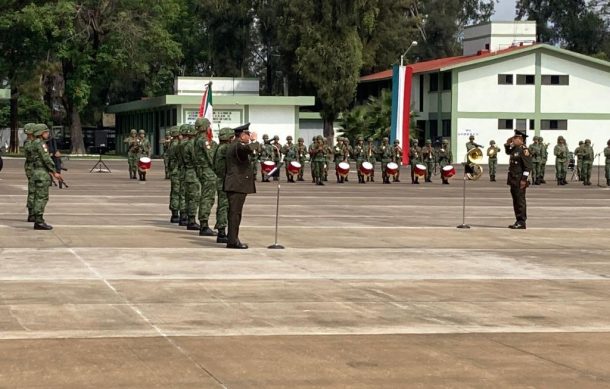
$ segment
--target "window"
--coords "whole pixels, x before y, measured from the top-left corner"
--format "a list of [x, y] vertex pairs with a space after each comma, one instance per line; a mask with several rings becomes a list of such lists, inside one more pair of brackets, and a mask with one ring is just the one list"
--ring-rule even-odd
[[513, 85], [513, 75], [511, 74], [499, 74], [498, 77], [498, 84], [501, 85]]
[[422, 73], [419, 78], [419, 112], [423, 112], [424, 110], [424, 76]]
[[499, 119], [498, 122], [498, 129], [507, 129], [512, 130], [513, 128], [513, 119]]
[[442, 136], [445, 137], [450, 137], [451, 135], [451, 120], [442, 120]]
[[446, 72], [444, 73], [443, 74], [443, 90], [451, 90], [452, 84], [452, 75], [450, 72]]
[[535, 83], [535, 76], [533, 75], [517, 75], [517, 84], [520, 85], [534, 85]]
[[430, 74], [429, 80], [430, 84], [429, 90], [430, 92], [434, 92], [438, 91], [438, 74], [436, 73], [432, 73], [434, 74]]
[[569, 85], [569, 75], [542, 75], [542, 85]]
[[535, 121], [534, 119], [530, 119], [529, 122], [529, 128], [530, 130], [534, 130], [535, 128]]
[[516, 119], [516, 129], [519, 130], [526, 130], [526, 126], [527, 120], [525, 119]]
[[557, 120], [552, 119], [548, 120], [541, 120], [541, 130], [567, 130], [567, 120]]

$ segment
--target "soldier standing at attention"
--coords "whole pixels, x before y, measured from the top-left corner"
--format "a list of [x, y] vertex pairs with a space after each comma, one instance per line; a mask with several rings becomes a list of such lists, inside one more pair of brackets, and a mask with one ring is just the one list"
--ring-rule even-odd
[[128, 164], [129, 168], [130, 175], [130, 179], [136, 179], [137, 167], [138, 142], [137, 132], [135, 129], [131, 129], [130, 134], [124, 141], [127, 145]]
[[579, 141], [579, 146], [575, 149], [574, 154], [576, 156], [577, 162], [576, 170], [577, 172], [578, 181], [583, 181], [582, 169], [583, 163], [582, 165], [583, 155], [584, 151], [583, 150], [584, 141]]
[[[343, 137], [343, 161], [349, 163], [351, 156], [353, 153], [353, 149], [350, 143], [349, 138], [345, 137]], [[349, 175], [344, 176], [344, 182], [348, 182]]]
[[343, 147], [344, 147], [343, 142], [343, 138], [341, 137], [336, 137], [337, 141], [333, 149], [333, 158], [335, 167], [335, 171], [337, 183], [343, 183], [344, 181], [343, 177], [339, 174], [338, 168], [340, 163], [343, 162], [343, 152], [344, 154]]
[[27, 123], [24, 127], [24, 132], [27, 137], [24, 143], [23, 148], [25, 159], [24, 168], [26, 176], [28, 180], [28, 190], [27, 201], [28, 217], [27, 222], [33, 222], [35, 221], [33, 213], [33, 198], [35, 189], [34, 182], [32, 179], [32, 175], [33, 171], [32, 162], [31, 147], [34, 140], [34, 136], [33, 133], [35, 129], [35, 123]]
[[394, 141], [394, 146], [392, 152], [392, 161], [397, 164], [399, 168], [393, 178], [393, 182], [400, 182], [399, 178], [400, 176], [400, 166], [402, 165], [402, 161], [403, 151], [401, 145], [400, 147], [400, 142], [397, 138]]
[[177, 127], [175, 126], [170, 128], [170, 134], [172, 139], [166, 150], [165, 155], [167, 162], [167, 168], [170, 179], [170, 199], [169, 208], [172, 214], [170, 221], [172, 223], [180, 223], [180, 187], [181, 183], [180, 178], [180, 172], [176, 153], [178, 144], [182, 138]]
[[[261, 155], [263, 151], [263, 147], [260, 142], [256, 141], [251, 143], [253, 144], [252, 145], [253, 153], [249, 156], [251, 164], [253, 168], [254, 181], [255, 180], [256, 182], [258, 172], [260, 169], [260, 161]], [[218, 177], [221, 178], [223, 177]]]
[[497, 157], [498, 153], [502, 150], [495, 145], [495, 143], [494, 139], [490, 141], [490, 146], [487, 151], [488, 161], [489, 172], [490, 176], [490, 181], [492, 182], [496, 182], [495, 175], [496, 177]]
[[605, 163], [605, 177], [607, 181], [607, 186], [609, 186], [610, 188], [610, 140], [608, 140], [607, 145], [608, 146], [604, 149]]
[[253, 147], [251, 143], [257, 140], [256, 133], [250, 134], [249, 129], [250, 122], [234, 129], [236, 139], [228, 146], [226, 153], [226, 172], [224, 178], [223, 190], [226, 192], [229, 204], [228, 213], [228, 221], [227, 248], [238, 249], [247, 249], [248, 245], [240, 242], [239, 237], [239, 229], [242, 217], [243, 206], [245, 202], [247, 194], [256, 193], [255, 183], [252, 174], [252, 169], [249, 156], [253, 151]]
[[434, 167], [435, 157], [435, 152], [432, 143], [431, 139], [427, 139], [424, 146], [421, 151], [422, 153], [422, 162], [426, 167], [426, 171], [425, 182], [432, 182], [431, 178]]
[[324, 170], [324, 166], [326, 162], [326, 152], [323, 137], [319, 135], [315, 138], [315, 142], [311, 150], [311, 158], [313, 169], [313, 175], [314, 183], [318, 185], [324, 185], [323, 180]]
[[541, 154], [538, 136], [533, 136], [533, 143], [529, 147], [529, 152], [531, 157], [532, 165], [532, 171], [531, 180], [534, 185], [538, 185], [540, 184], [539, 180], [540, 174]]
[[195, 137], [195, 128], [189, 124], [184, 124], [181, 128], [185, 128], [184, 134], [186, 134], [182, 147], [182, 159], [184, 167], [184, 179], [183, 183], [185, 187], [185, 198], [187, 218], [187, 230], [200, 230], [200, 225], [196, 223], [197, 211], [200, 198], [200, 181], [197, 172], [197, 156], [195, 152], [194, 135]]
[[554, 148], [554, 154], [556, 158], [555, 163], [556, 173], [557, 185], [567, 185], [566, 176], [566, 165], [568, 161], [568, 155], [569, 151], [563, 136], [558, 136], [557, 140], [557, 144]]
[[[235, 135], [235, 132], [230, 128], [222, 128], [219, 132], [219, 145], [215, 150], [213, 158], [214, 164], [214, 168], [217, 178], [217, 192], [218, 198], [216, 214], [216, 223], [215, 228], [218, 232], [216, 243], [228, 243], [228, 238], [226, 233], [226, 229], [228, 224], [228, 207], [229, 207], [227, 195], [223, 189], [224, 179], [226, 171], [226, 153], [229, 146]], [[253, 151], [259, 145], [257, 141], [257, 144], [251, 143]]]
[[[139, 132], [138, 145], [138, 153], [136, 157], [136, 165], [141, 157], [150, 157], [151, 151], [150, 143], [146, 137], [145, 130], [141, 129]], [[143, 170], [138, 169], [139, 177], [140, 181], [146, 181], [146, 171], [141, 171]]]
[[297, 147], [293, 143], [293, 137], [289, 135], [286, 138], [286, 144], [283, 146], [281, 151], [284, 156], [285, 168], [286, 177], [288, 182], [295, 183], [294, 175], [290, 172], [288, 168], [291, 162], [296, 161], [298, 158]]
[[314, 173], [314, 166], [313, 159], [314, 153], [317, 147], [317, 140], [318, 136], [313, 136], [312, 141], [308, 147], [308, 152], [310, 156], [310, 168], [312, 180], [312, 183], [316, 183], [316, 181]]
[[[446, 138], [442, 142], [442, 146], [438, 153], [438, 162], [441, 169], [446, 166], [452, 164], [452, 153], [449, 147], [449, 142]], [[441, 176], [443, 184], [449, 185], [449, 182], [447, 178]]]
[[300, 162], [301, 168], [298, 174], [297, 181], [304, 181], [303, 175], [304, 173], [304, 168], [307, 157], [307, 148], [304, 144], [304, 139], [301, 137], [298, 138], [298, 143], [296, 147], [297, 151], [297, 156], [299, 164]]
[[540, 180], [539, 180], [541, 184], [546, 184], [546, 181], [544, 180], [546, 164], [548, 159], [548, 144], [544, 144], [543, 142], [543, 138], [539, 136], [538, 138], [540, 146], [541, 154], [540, 175]]
[[378, 149], [379, 155], [381, 162], [381, 166], [382, 180], [384, 184], [391, 184], [389, 177], [386, 171], [387, 165], [388, 163], [392, 162], [392, 148], [389, 144], [389, 138], [384, 137], [380, 146]]
[[359, 183], [365, 183], [364, 176], [361, 171], [362, 164], [365, 160], [365, 151], [364, 140], [363, 136], [357, 136], [357, 142], [353, 149], [353, 156], [356, 161], [356, 167], [358, 178]]
[[374, 175], [377, 152], [377, 148], [372, 137], [367, 139], [369, 140], [368, 141], [365, 150], [366, 150], [365, 157], [366, 161], [372, 164], [372, 170], [366, 181], [374, 182]]
[[52, 160], [46, 149], [46, 141], [49, 136], [49, 129], [44, 123], [35, 125], [33, 134], [36, 138], [31, 144], [29, 154], [31, 167], [32, 167], [32, 179], [34, 183], [34, 192], [32, 202], [32, 213], [34, 217], [34, 230], [51, 230], [53, 227], [45, 223], [44, 216], [44, 211], [49, 198], [49, 188], [51, 181], [50, 175], [61, 181], [63, 179], [60, 173], [55, 170], [55, 165]]
[[[272, 159], [275, 164], [276, 168], [277, 166], [278, 168], [281, 161], [282, 151], [282, 146], [279, 142], [279, 136], [275, 135], [273, 138], [272, 147], [272, 151], [273, 155]], [[278, 181], [280, 176], [280, 170], [279, 168], [274, 172], [273, 177], [273, 181]]]
[[[421, 155], [422, 150], [418, 146], [416, 139], [411, 139], [410, 143], [409, 156], [409, 161], [411, 169], [411, 172], [410, 172], [412, 184], [419, 184], [419, 177], [415, 175], [415, 168], [418, 163], [421, 163]], [[426, 174], [427, 176], [427, 171]]]
[[194, 141], [194, 151], [197, 174], [200, 182], [200, 190], [198, 216], [199, 222], [199, 236], [216, 236], [216, 234], [209, 226], [209, 217], [215, 200], [217, 188], [217, 177], [214, 172], [213, 165], [213, 152], [217, 145], [207, 136], [211, 134], [210, 121], [206, 118], [197, 118], [195, 124], [195, 128], [197, 135]]
[[[270, 142], [269, 138], [270, 137], [266, 134], [263, 135], [263, 140], [262, 151], [260, 154], [260, 159], [261, 163], [265, 162], [266, 161], [272, 161], [273, 159], [273, 147]], [[267, 178], [265, 173], [261, 171], [262, 182], [269, 182], [269, 179]]]
[[528, 178], [530, 174], [532, 166], [531, 158], [529, 150], [525, 145], [525, 139], [527, 135], [521, 131], [515, 129], [515, 135], [507, 140], [505, 147], [505, 151], [510, 157], [508, 178], [507, 183], [510, 187], [516, 222], [508, 227], [512, 229], [526, 229], [527, 212], [526, 203], [526, 189], [528, 185]]
[[325, 137], [321, 136], [322, 142], [324, 146], [324, 152], [325, 158], [323, 168], [323, 181], [328, 181], [328, 170], [330, 166], [330, 161], [331, 161], [333, 157], [333, 153], [332, 148], [329, 144], [327, 139]]
[[592, 166], [594, 158], [594, 151], [592, 148], [590, 139], [586, 139], [582, 148], [581, 147], [582, 153], [582, 163], [581, 178], [583, 181], [583, 185], [587, 186], [591, 186], [591, 180]]
[[170, 179], [169, 174], [167, 154], [168, 149], [170, 146], [172, 139], [170, 132], [166, 132], [165, 139], [160, 143], [163, 147], [163, 153], [162, 155], [164, 163], [165, 173], [165, 179]]

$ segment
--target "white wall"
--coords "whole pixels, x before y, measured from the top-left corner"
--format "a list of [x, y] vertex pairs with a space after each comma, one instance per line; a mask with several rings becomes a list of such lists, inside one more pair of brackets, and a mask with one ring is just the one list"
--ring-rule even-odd
[[[533, 112], [535, 108], [535, 85], [516, 85], [516, 74], [535, 74], [535, 54], [531, 54], [521, 57], [510, 59], [469, 70], [458, 72], [458, 110], [465, 112]], [[498, 74], [513, 74], [515, 85], [498, 85]]]
[[[543, 143], [550, 143], [549, 150], [551, 154], [554, 147], [557, 143], [557, 137], [561, 135], [565, 138], [570, 151], [574, 151], [578, 145], [580, 140], [590, 139], [595, 153], [603, 153], [599, 161], [601, 165], [605, 165], [605, 159], [603, 155], [604, 148], [607, 147], [607, 142], [610, 138], [610, 120], [568, 120], [568, 131], [551, 130], [541, 131], [540, 134], [544, 139]], [[549, 163], [554, 163], [554, 156], [549, 156]], [[597, 165], [598, 161], [597, 156], [593, 164]]]
[[608, 113], [610, 109], [610, 71], [604, 71], [572, 61], [546, 54], [542, 54], [542, 74], [569, 75], [569, 85], [565, 86], [555, 85], [543, 85], [541, 95], [541, 112], [546, 113], [550, 112], [585, 113]]
[[201, 96], [205, 89], [205, 85], [212, 80], [212, 86], [213, 94], [225, 95], [234, 93], [243, 94], [250, 94], [258, 95], [259, 91], [259, 79], [228, 78], [216, 78], [194, 77], [176, 77], [174, 85], [176, 95], [196, 95]]
[[466, 143], [469, 142], [469, 135], [475, 135], [475, 142], [483, 146], [484, 158], [484, 169], [486, 172], [487, 158], [486, 151], [489, 146], [490, 140], [494, 140], [496, 144], [501, 150], [498, 156], [498, 164], [508, 164], [509, 160], [509, 156], [504, 153], [504, 144], [508, 138], [514, 135], [514, 130], [498, 130], [498, 119], [484, 119], [458, 118], [457, 123], [458, 128], [457, 135], [457, 161], [461, 162], [465, 160], [466, 152]]
[[286, 136], [291, 135], [296, 142], [295, 134], [297, 125], [295, 122], [295, 106], [250, 106], [249, 115], [250, 127], [251, 131], [256, 131], [261, 139], [263, 134], [268, 134], [270, 138], [277, 134], [280, 138], [280, 142], [284, 144]]

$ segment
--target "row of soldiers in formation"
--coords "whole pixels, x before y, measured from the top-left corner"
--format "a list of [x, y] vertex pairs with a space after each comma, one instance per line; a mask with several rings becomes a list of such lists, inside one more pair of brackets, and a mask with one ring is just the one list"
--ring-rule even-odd
[[138, 169], [138, 162], [141, 157], [150, 157], [151, 153], [151, 146], [146, 136], [145, 130], [141, 129], [139, 132], [134, 129], [130, 130], [130, 136], [125, 139], [124, 142], [127, 146], [127, 151], [129, 171], [131, 179], [136, 179], [138, 174], [139, 180], [144, 181], [146, 180], [146, 171], [144, 170]]
[[63, 181], [61, 174], [61, 165], [54, 162], [49, 153], [47, 142], [50, 132], [48, 126], [44, 124], [27, 123], [24, 127], [24, 132], [27, 138], [23, 146], [25, 158], [24, 168], [28, 183], [27, 205], [28, 213], [27, 222], [34, 222], [34, 229], [39, 230], [51, 230], [52, 226], [46, 223], [44, 217], [44, 213], [49, 197], [49, 186], [51, 186], [54, 178], [58, 180], [61, 188]]

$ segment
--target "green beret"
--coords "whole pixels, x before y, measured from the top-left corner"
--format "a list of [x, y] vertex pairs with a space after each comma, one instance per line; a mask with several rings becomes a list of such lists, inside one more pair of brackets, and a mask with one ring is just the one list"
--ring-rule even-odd
[[34, 129], [35, 127], [35, 123], [28, 123], [24, 125], [24, 133], [27, 135], [33, 134]]
[[230, 140], [235, 134], [234, 130], [233, 129], [228, 127], [224, 127], [219, 130], [219, 140]]
[[210, 121], [206, 118], [198, 117], [200, 118], [197, 118], [194, 125], [197, 130], [201, 128], [202, 128], [205, 130], [210, 127]]
[[41, 136], [44, 132], [48, 132], [49, 130], [49, 129], [46, 124], [40, 123], [34, 125], [33, 134], [35, 136]]

